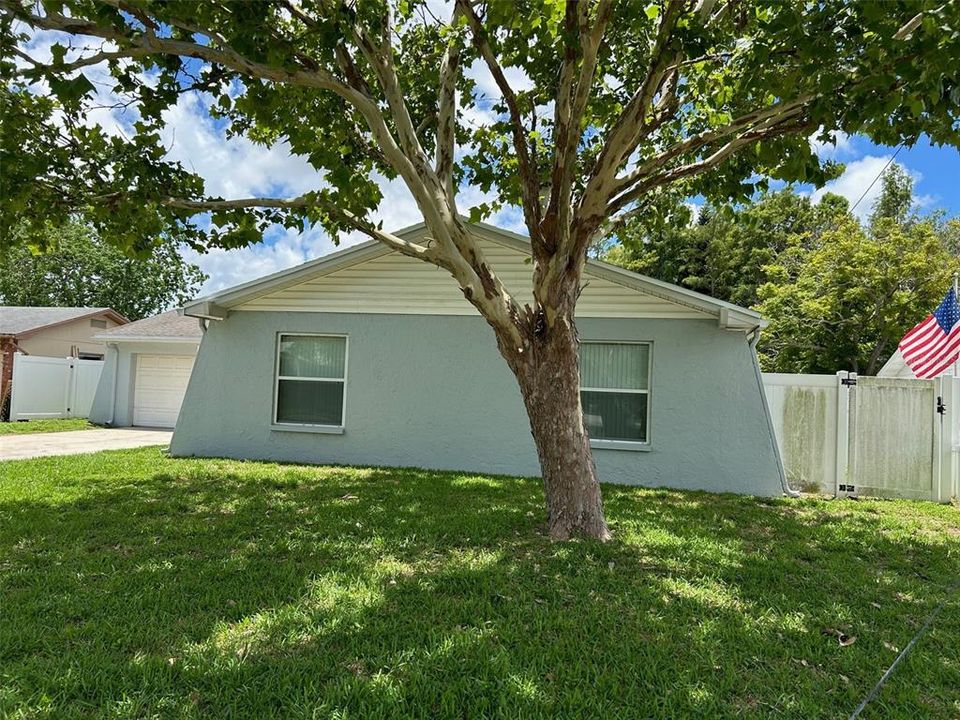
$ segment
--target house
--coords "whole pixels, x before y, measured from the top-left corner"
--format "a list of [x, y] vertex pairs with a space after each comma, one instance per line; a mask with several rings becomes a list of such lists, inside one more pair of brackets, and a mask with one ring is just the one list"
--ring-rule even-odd
[[[204, 319], [206, 328], [172, 441], [171, 454], [355, 465], [404, 466], [524, 475], [539, 475], [537, 457], [517, 384], [497, 350], [492, 331], [445, 272], [371, 241], [187, 304], [184, 314]], [[582, 375], [591, 379], [582, 396], [599, 474], [603, 481], [779, 496], [786, 488], [754, 349], [763, 321], [757, 313], [591, 259], [587, 265], [576, 319], [582, 342]], [[485, 224], [470, 226], [492, 266], [515, 293], [531, 287], [528, 239]], [[422, 223], [397, 233], [408, 240], [423, 241], [426, 231]]]
[[[906, 363], [899, 349], [897, 349], [886, 362], [877, 374], [878, 377], [901, 378], [914, 379], [917, 377]], [[951, 365], [944, 370], [940, 375], [947, 376], [953, 376], [955, 371], [955, 366]]]
[[13, 356], [16, 352], [34, 356], [102, 360], [105, 353], [104, 343], [94, 338], [97, 333], [129, 322], [125, 317], [110, 308], [70, 307], [36, 307], [0, 306], [0, 406], [9, 395], [12, 382]]
[[90, 418], [95, 423], [114, 426], [174, 427], [203, 334], [199, 319], [186, 316], [179, 310], [173, 310], [100, 333], [97, 337], [108, 349], [106, 360], [94, 398]]

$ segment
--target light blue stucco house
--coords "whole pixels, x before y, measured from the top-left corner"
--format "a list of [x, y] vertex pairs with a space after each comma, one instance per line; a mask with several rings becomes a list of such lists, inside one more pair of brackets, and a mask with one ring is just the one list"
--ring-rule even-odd
[[[171, 447], [171, 454], [360, 465], [404, 466], [525, 475], [538, 475], [537, 457], [516, 381], [499, 355], [490, 329], [446, 273], [371, 241], [193, 302], [183, 312], [204, 322], [204, 334], [186, 390]], [[583, 405], [602, 481], [778, 496], [786, 488], [753, 348], [764, 321], [754, 312], [599, 262], [589, 261], [576, 319], [582, 340]], [[525, 238], [485, 224], [470, 226], [494, 268], [513, 292], [530, 287], [529, 243]], [[411, 240], [421, 240], [426, 229], [421, 224], [397, 233]]]

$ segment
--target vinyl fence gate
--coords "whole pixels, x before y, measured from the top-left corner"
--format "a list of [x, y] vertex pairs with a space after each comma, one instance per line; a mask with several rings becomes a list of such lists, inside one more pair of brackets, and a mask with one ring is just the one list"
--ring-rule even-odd
[[839, 496], [857, 495], [919, 499], [947, 502], [958, 494], [958, 453], [960, 449], [960, 379], [946, 376], [932, 380], [860, 377], [853, 373], [843, 372], [831, 375], [764, 374], [764, 384], [782, 459], [791, 487], [832, 492]]
[[10, 421], [56, 418], [88, 417], [104, 364], [103, 360], [84, 360], [73, 358], [60, 358], [33, 356], [14, 353], [10, 409]]

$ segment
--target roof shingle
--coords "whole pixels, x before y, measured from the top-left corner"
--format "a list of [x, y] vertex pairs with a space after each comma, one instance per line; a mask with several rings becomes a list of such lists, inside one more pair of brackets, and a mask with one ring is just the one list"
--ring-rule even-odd
[[44, 327], [103, 313], [109, 313], [122, 320], [123, 318], [110, 308], [72, 307], [35, 307], [13, 306], [0, 306], [0, 335], [16, 335], [37, 330]]
[[95, 337], [107, 340], [112, 339], [135, 338], [161, 338], [165, 339], [180, 338], [201, 340], [202, 334], [198, 318], [184, 316], [180, 310], [173, 310], [124, 325], [100, 333]]

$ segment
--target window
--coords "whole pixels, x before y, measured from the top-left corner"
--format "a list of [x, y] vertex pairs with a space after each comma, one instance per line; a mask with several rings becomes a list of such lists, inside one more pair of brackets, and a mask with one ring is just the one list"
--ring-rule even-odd
[[90, 326], [94, 328], [104, 329], [108, 326], [106, 320], [100, 319], [90, 319]]
[[346, 370], [347, 338], [343, 336], [297, 335], [282, 335], [278, 339], [277, 378], [274, 422], [280, 424], [342, 427], [344, 420], [344, 405]]
[[650, 343], [616, 343], [584, 342], [580, 350], [581, 374], [581, 400], [586, 426], [592, 440], [649, 443]]

